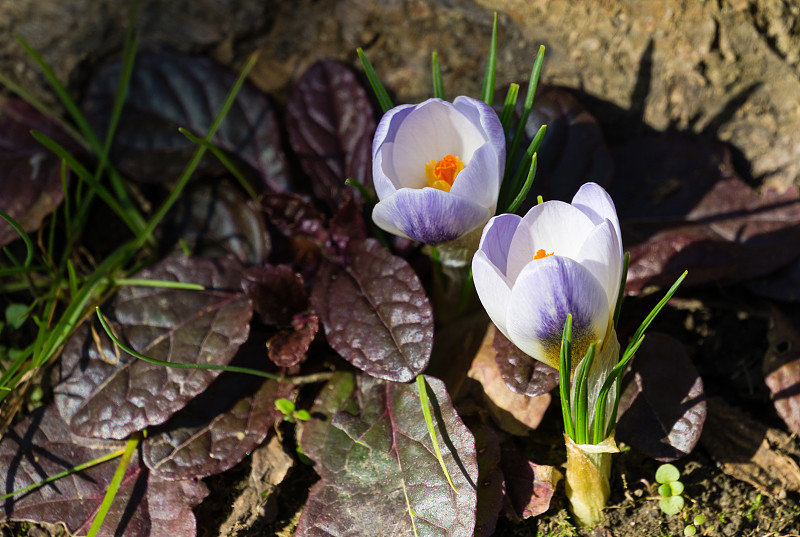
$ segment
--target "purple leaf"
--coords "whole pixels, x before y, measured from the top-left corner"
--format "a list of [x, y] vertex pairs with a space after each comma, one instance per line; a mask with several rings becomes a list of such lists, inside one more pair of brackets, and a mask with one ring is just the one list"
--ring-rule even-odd
[[[327, 437], [335, 430], [331, 424], [333, 416], [338, 412], [347, 408], [352, 403], [355, 396], [354, 392], [356, 385], [356, 376], [352, 372], [336, 371], [318, 395], [310, 411], [311, 419], [303, 424], [299, 442], [305, 454], [313, 460], [320, 461], [326, 456], [325, 447], [327, 443]], [[357, 406], [353, 406], [350, 410], [357, 412]]]
[[433, 316], [432, 309], [419, 279], [406, 261], [393, 255], [373, 239], [349, 242], [346, 252], [350, 264], [342, 269], [331, 264], [315, 286], [312, 295], [312, 306], [322, 319], [329, 344], [350, 363], [375, 377], [402, 382], [409, 381], [424, 370], [430, 358], [433, 340]]
[[[104, 307], [104, 313], [121, 340], [141, 353], [157, 359], [178, 363], [227, 365], [248, 336], [252, 309], [250, 301], [239, 292], [241, 268], [233, 259], [171, 257], [138, 274], [138, 278], [187, 282], [204, 285], [203, 291], [142, 287], [123, 287], [109, 306]], [[60, 384], [55, 388], [56, 403], [75, 434], [92, 437], [121, 439], [146, 427], [163, 423], [206, 388], [221, 372], [213, 370], [176, 369], [141, 361], [116, 348], [99, 327], [95, 325], [96, 338], [89, 336], [89, 328], [85, 326], [78, 330], [66, 345], [61, 362]]]
[[366, 185], [371, 184], [371, 146], [376, 124], [372, 107], [365, 91], [349, 66], [337, 61], [324, 61], [312, 65], [297, 82], [286, 108], [286, 121], [290, 141], [303, 169], [311, 179], [315, 195], [320, 199], [325, 200], [331, 208], [339, 207], [343, 190], [352, 188], [345, 185], [345, 180], [351, 177]]
[[771, 314], [771, 321], [768, 334], [769, 348], [764, 358], [763, 367], [765, 381], [773, 396], [773, 402], [778, 413], [793, 433], [800, 434], [800, 351], [800, 336], [797, 331], [798, 321], [800, 317], [796, 308], [779, 309], [774, 306], [770, 308]]
[[295, 388], [292, 384], [225, 372], [204, 392], [164, 424], [150, 431], [143, 445], [143, 462], [159, 477], [170, 480], [206, 477], [226, 471], [240, 462], [265, 439], [270, 429], [283, 415], [273, 406], [277, 398], [291, 398]]
[[294, 367], [304, 360], [309, 347], [314, 340], [319, 330], [319, 316], [312, 314], [297, 314], [294, 319], [291, 328], [281, 330], [271, 338], [267, 343], [269, 359], [281, 368]]
[[475, 426], [469, 425], [475, 438], [479, 478], [478, 483], [476, 520], [475, 537], [491, 537], [494, 533], [498, 517], [503, 505], [505, 484], [502, 472], [500, 468], [501, 454], [500, 442], [496, 433], [491, 427], [485, 424], [479, 424]]
[[165, 236], [162, 243], [174, 250], [178, 248], [178, 239], [182, 239], [193, 255], [205, 257], [223, 257], [230, 254], [244, 264], [260, 264], [266, 260], [270, 252], [270, 238], [266, 231], [264, 220], [259, 207], [245, 197], [236, 186], [224, 179], [190, 185], [167, 216], [164, 225]]
[[250, 298], [254, 305], [255, 310], [265, 324], [284, 327], [292, 324], [293, 319], [296, 314], [307, 311], [309, 306], [309, 298], [304, 286], [302, 277], [286, 265], [267, 265], [262, 266], [250, 267], [242, 273], [242, 286], [246, 295]]
[[494, 330], [493, 347], [495, 354], [495, 359], [501, 375], [509, 389], [516, 393], [529, 396], [536, 396], [550, 392], [558, 383], [558, 372], [553, 368], [529, 356], [519, 349], [498, 330]]
[[321, 480], [313, 486], [295, 534], [299, 537], [340, 535], [371, 537], [379, 535], [414, 536], [409, 509], [413, 511], [417, 534], [433, 537], [473, 537], [476, 519], [476, 484], [478, 473], [474, 438], [456, 413], [441, 381], [427, 376], [435, 429], [443, 458], [458, 492], [451, 489], [435, 456], [423, 415], [416, 384], [399, 384], [362, 377], [359, 393], [360, 415], [343, 412], [336, 414], [321, 447], [313, 453], [322, 457], [316, 460]]
[[[123, 535], [127, 537], [173, 537], [177, 535], [190, 537], [196, 534], [195, 520], [192, 510], [207, 494], [207, 488], [199, 481], [166, 482], [148, 474], [134, 456], [98, 535], [104, 537]], [[4, 493], [19, 489], [112, 451], [111, 448], [86, 447], [78, 443], [53, 405], [36, 412], [17, 426], [0, 441], [0, 474], [6, 476]], [[72, 533], [83, 534], [88, 530], [106, 492], [117, 466], [115, 460], [57, 480], [22, 496], [5, 500], [4, 511], [0, 518], [33, 520], [52, 523], [63, 522]]]
[[[143, 52], [137, 55], [122, 116], [114, 140], [112, 155], [119, 168], [138, 180], [161, 182], [176, 179], [196, 145], [177, 131], [183, 126], [198, 136], [204, 137], [238, 76], [208, 59], [164, 51], [156, 53]], [[281, 147], [279, 124], [268, 98], [246, 82], [212, 141], [217, 146], [236, 155], [258, 172], [264, 186], [275, 191], [287, 190], [289, 186], [286, 160]], [[120, 75], [121, 61], [114, 61], [101, 66], [90, 81], [83, 105], [87, 116], [97, 132], [105, 133]]]
[[[60, 160], [31, 136], [30, 131], [34, 129], [43, 132], [63, 145], [71, 147], [54, 123], [40, 114], [22, 100], [12, 98], [4, 102], [0, 108], [0, 208], [13, 218], [28, 232], [33, 232], [41, 226], [42, 219], [59, 206], [64, 196], [60, 172]], [[20, 237], [18, 233], [4, 220], [0, 218], [0, 247]]]
[[687, 355], [681, 343], [666, 334], [649, 333], [637, 353], [623, 382], [626, 386], [621, 396], [617, 429], [617, 438], [662, 462], [676, 460], [691, 452], [699, 440], [707, 412], [702, 380]]

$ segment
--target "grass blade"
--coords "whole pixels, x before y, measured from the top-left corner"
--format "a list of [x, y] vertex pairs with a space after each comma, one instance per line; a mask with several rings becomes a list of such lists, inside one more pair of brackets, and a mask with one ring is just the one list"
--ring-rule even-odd
[[526, 180], [519, 192], [517, 196], [512, 202], [507, 209], [506, 213], [515, 213], [517, 210], [526, 199], [531, 187], [537, 171], [538, 161], [537, 154], [534, 153]]
[[442, 75], [437, 52], [435, 50], [432, 54], [432, 79], [433, 83], [434, 97], [445, 100], [445, 95], [444, 91]]
[[513, 116], [514, 109], [518, 98], [519, 88], [519, 84], [512, 83], [509, 87], [504, 103], [503, 109], [500, 118], [501, 124], [507, 137], [510, 122]]
[[137, 433], [129, 438], [117, 468], [97, 513], [87, 533], [87, 537], [95, 537], [101, 526], [115, 498], [124, 477], [126, 473], [133, 454], [140, 442], [141, 438], [141, 434]]
[[568, 313], [562, 333], [562, 338], [559, 357], [559, 392], [565, 432], [569, 437], [575, 440], [575, 428], [571, 411], [570, 396], [571, 354], [572, 324], [572, 316]]
[[492, 107], [494, 95], [496, 75], [497, 53], [497, 14], [495, 11], [493, 21], [493, 25], [489, 51], [484, 79], [481, 94], [481, 100]]
[[360, 47], [356, 50], [371, 86], [379, 102], [383, 113], [385, 113], [393, 107], [393, 105], [384, 87], [371, 64], [361, 48]]
[[423, 375], [418, 375], [416, 379], [422, 411], [431, 440], [434, 448], [435, 454], [445, 475], [448, 482], [455, 493], [459, 493], [454, 484], [443, 460], [440, 450], [430, 410], [429, 401], [427, 395], [427, 386]]
[[535, 95], [543, 64], [545, 48], [542, 44], [540, 47], [533, 65], [530, 76], [522, 113], [513, 138], [510, 148], [507, 153], [506, 170], [508, 173], [510, 165], [515, 160], [524, 136], [524, 132], [530, 112], [532, 108]]
[[8, 223], [19, 235], [26, 247], [26, 258], [21, 267], [17, 267], [12, 269], [4, 269], [0, 270], [0, 276], [4, 276], [19, 273], [19, 272], [28, 270], [32, 263], [34, 255], [34, 251], [33, 244], [29, 236], [20, 225], [17, 221], [4, 211], [0, 209], [0, 217]]
[[577, 388], [575, 400], [575, 429], [577, 438], [575, 441], [579, 444], [586, 444], [588, 441], [588, 425], [589, 421], [588, 416], [588, 375], [595, 356], [596, 343], [592, 342], [578, 370], [575, 381]]

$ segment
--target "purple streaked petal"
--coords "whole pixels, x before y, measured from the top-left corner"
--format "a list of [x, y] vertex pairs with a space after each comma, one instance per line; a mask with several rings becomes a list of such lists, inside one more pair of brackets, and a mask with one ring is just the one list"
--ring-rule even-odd
[[498, 116], [494, 109], [482, 101], [470, 97], [460, 96], [454, 100], [453, 104], [460, 112], [468, 117], [475, 124], [480, 126], [482, 131], [486, 133], [488, 140], [495, 149], [498, 160], [498, 170], [503, 170], [505, 165], [506, 145], [504, 132]]
[[[484, 253], [488, 262], [494, 265], [505, 278], [507, 273], [508, 258], [511, 242], [518, 227], [522, 220], [520, 216], [513, 214], [502, 214], [490, 219], [483, 231], [479, 247], [479, 251]], [[515, 280], [509, 279], [510, 283]]]
[[609, 322], [609, 308], [605, 290], [588, 269], [571, 259], [554, 255], [530, 262], [521, 272], [512, 289], [507, 312], [506, 326], [510, 340], [522, 350], [534, 358], [557, 368], [562, 331], [567, 315], [573, 314], [573, 359], [578, 360], [585, 354], [591, 342], [602, 342]]
[[453, 240], [484, 224], [491, 215], [488, 209], [466, 198], [429, 187], [419, 189], [403, 188], [376, 204], [373, 210], [373, 220], [381, 229], [425, 243], [434, 245]]
[[506, 314], [511, 294], [511, 287], [498, 267], [492, 262], [484, 251], [478, 250], [473, 258], [472, 266], [473, 278], [477, 293], [490, 319], [504, 335], [508, 337], [506, 326]]
[[483, 206], [488, 207], [493, 215], [497, 202], [500, 183], [500, 170], [497, 166], [494, 148], [490, 143], [485, 143], [473, 154], [472, 158], [462, 171], [458, 174], [450, 190], [451, 194], [465, 197]]
[[620, 249], [615, 229], [610, 221], [604, 220], [600, 225], [594, 228], [581, 247], [576, 260], [588, 269], [602, 285], [606, 292], [609, 307], [613, 307], [616, 303], [621, 278], [622, 260], [619, 253]]
[[583, 184], [572, 200], [572, 205], [586, 214], [595, 225], [599, 225], [606, 219], [610, 221], [616, 232], [618, 240], [620, 256], [622, 255], [622, 241], [620, 225], [613, 200], [607, 192], [600, 186], [595, 183], [589, 183]]
[[404, 121], [405, 117], [414, 109], [415, 105], [406, 104], [395, 107], [386, 112], [382, 117], [378, 125], [373, 139], [372, 152], [373, 160], [378, 150], [384, 142], [393, 142], [395, 138], [399, 125]]

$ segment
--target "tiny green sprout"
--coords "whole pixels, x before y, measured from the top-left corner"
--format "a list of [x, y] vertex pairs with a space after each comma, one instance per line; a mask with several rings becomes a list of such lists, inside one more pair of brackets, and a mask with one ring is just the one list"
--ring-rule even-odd
[[23, 325], [27, 318], [29, 313], [29, 307], [24, 304], [13, 303], [8, 305], [5, 311], [5, 315], [7, 324], [14, 329], [18, 329]]
[[294, 418], [300, 421], [308, 421], [310, 418], [310, 413], [306, 410], [303, 409], [296, 411], [293, 415]]
[[659, 502], [659, 506], [662, 511], [663, 512], [668, 515], [672, 515], [676, 514], [681, 511], [684, 506], [685, 502], [683, 497], [679, 496], [671, 496], [667, 497], [663, 497]]
[[673, 496], [677, 496], [681, 494], [684, 490], [684, 486], [682, 482], [676, 480], [676, 481], [671, 482], [668, 484], [671, 490], [671, 495]]
[[279, 398], [274, 402], [275, 407], [284, 415], [283, 420], [292, 423], [296, 421], [308, 421], [311, 417], [309, 412], [303, 409], [297, 410], [295, 404], [290, 400], [283, 398]]
[[684, 536], [689, 537], [694, 536], [697, 532], [697, 530], [695, 526], [691, 525], [687, 525], [684, 529], [683, 534], [684, 532]]
[[705, 516], [702, 514], [697, 514], [696, 516], [695, 514], [693, 521], [695, 525], [702, 525], [705, 521]]
[[657, 482], [662, 484], [666, 483], [670, 483], [679, 480], [680, 476], [680, 471], [673, 465], [668, 463], [666, 464], [662, 464], [657, 470], [655, 476]]

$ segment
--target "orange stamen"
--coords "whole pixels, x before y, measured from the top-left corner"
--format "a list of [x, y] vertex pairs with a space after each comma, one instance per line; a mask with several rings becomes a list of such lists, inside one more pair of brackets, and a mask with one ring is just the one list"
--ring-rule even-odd
[[426, 177], [428, 186], [449, 192], [457, 176], [465, 167], [464, 163], [456, 156], [448, 154], [438, 161], [430, 160], [426, 165]]
[[543, 249], [540, 249], [538, 250], [537, 250], [533, 258], [535, 260], [541, 259], [554, 254], [552, 253], [554, 252], [548, 253]]

